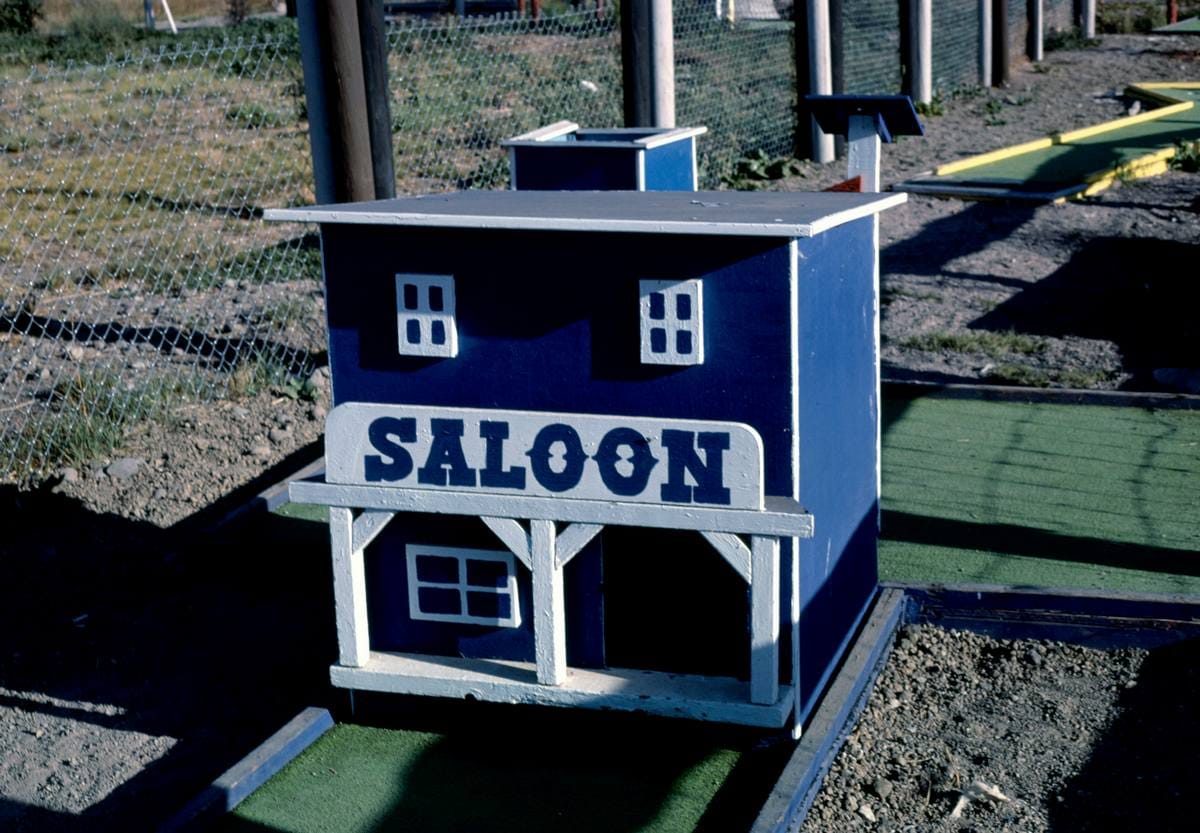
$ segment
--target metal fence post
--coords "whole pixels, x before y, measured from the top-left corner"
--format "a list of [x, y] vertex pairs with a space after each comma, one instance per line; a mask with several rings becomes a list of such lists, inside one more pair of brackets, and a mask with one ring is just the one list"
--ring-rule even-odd
[[1003, 87], [1008, 85], [1010, 68], [1010, 45], [1008, 27], [1008, 0], [993, 0], [993, 64], [992, 81], [995, 86]]
[[1029, 16], [1028, 55], [1033, 62], [1041, 62], [1044, 57], [1044, 27], [1043, 0], [1029, 0], [1028, 8]]
[[625, 122], [627, 126], [675, 127], [674, 40], [671, 0], [627, 0], [621, 16], [622, 34], [622, 52]]
[[1096, 32], [1096, 0], [1083, 0], [1082, 24], [1083, 34], [1085, 38], [1091, 39], [1095, 38]]
[[986, 88], [992, 86], [992, 58], [993, 36], [992, 0], [978, 0], [978, 11], [980, 23], [979, 34], [979, 85]]
[[932, 0], [908, 0], [910, 20], [909, 26], [911, 73], [911, 88], [909, 93], [916, 102], [929, 103], [932, 99], [933, 84], [932, 75]]
[[[808, 20], [809, 93], [830, 95], [833, 91], [832, 80], [832, 64], [830, 28], [829, 0], [810, 0], [807, 4]], [[818, 127], [815, 120], [811, 120], [812, 140], [812, 159], [819, 163], [829, 163], [835, 158], [833, 137], [826, 134]]]

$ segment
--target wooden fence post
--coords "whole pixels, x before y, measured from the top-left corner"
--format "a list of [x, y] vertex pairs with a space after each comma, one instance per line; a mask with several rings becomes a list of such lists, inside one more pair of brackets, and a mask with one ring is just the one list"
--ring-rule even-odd
[[992, 57], [993, 38], [992, 0], [978, 0], [978, 11], [980, 20], [979, 41], [979, 82], [982, 87], [991, 87], [992, 81], [993, 55]]
[[[830, 28], [829, 0], [810, 0], [807, 4], [809, 82], [809, 93], [827, 95], [832, 93], [832, 62]], [[829, 163], [835, 158], [833, 137], [822, 132], [815, 121], [811, 119], [812, 143], [812, 159], [819, 163]]]
[[675, 127], [675, 96], [672, 6], [671, 0], [628, 0], [621, 12], [625, 126], [654, 127]]

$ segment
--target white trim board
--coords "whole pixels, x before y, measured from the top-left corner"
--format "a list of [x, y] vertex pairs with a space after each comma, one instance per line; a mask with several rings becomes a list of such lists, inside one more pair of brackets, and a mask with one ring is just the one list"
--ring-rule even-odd
[[266, 210], [263, 219], [274, 221], [502, 230], [601, 232], [772, 237], [786, 239], [815, 236], [833, 228], [904, 203], [908, 199], [905, 193], [661, 192], [605, 192], [473, 191], [342, 205]]
[[750, 684], [733, 678], [697, 676], [628, 669], [599, 670], [570, 668], [560, 686], [539, 685], [533, 663], [382, 652], [372, 652], [364, 666], [355, 668], [335, 665], [330, 668], [331, 682], [337, 687], [393, 693], [473, 699], [494, 702], [539, 704], [635, 712], [771, 728], [783, 727], [793, 705], [794, 691], [791, 686], [780, 686], [774, 703], [763, 705], [749, 703]]
[[424, 490], [387, 487], [338, 485], [311, 479], [289, 483], [289, 497], [294, 502], [340, 507], [516, 519], [539, 519], [604, 525], [675, 529], [790, 537], [812, 537], [813, 518], [794, 499], [768, 496], [763, 510], [716, 509], [692, 504], [638, 504], [607, 501], [499, 495], [469, 492]]

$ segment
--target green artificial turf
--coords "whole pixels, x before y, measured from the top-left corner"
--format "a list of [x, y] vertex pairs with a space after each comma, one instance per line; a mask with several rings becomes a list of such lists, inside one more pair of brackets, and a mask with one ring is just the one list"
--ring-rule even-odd
[[1200, 17], [1194, 17], [1179, 21], [1177, 23], [1157, 28], [1153, 31], [1156, 33], [1171, 34], [1200, 34]]
[[956, 399], [924, 398], [886, 403], [883, 451], [883, 526], [880, 553], [880, 578], [907, 581], [972, 582], [1200, 594], [1200, 412], [1074, 405], [1032, 404]]
[[[357, 833], [395, 831], [495, 833], [559, 831], [574, 833], [616, 833], [748, 829], [783, 763], [779, 752], [773, 753], [771, 777], [737, 775], [735, 769], [764, 755], [750, 749], [749, 740], [718, 739], [690, 724], [607, 715], [578, 720], [556, 714], [545, 720], [506, 722], [501, 716], [493, 726], [461, 725], [436, 731], [394, 730], [345, 723], [334, 727], [225, 818], [219, 829], [227, 833], [333, 833]], [[744, 799], [732, 794], [748, 790]]]
[[[1200, 141], [1200, 105], [1182, 112], [1042, 149], [1029, 152], [937, 177], [935, 181], [962, 186], [999, 187], [1037, 192], [1054, 192], [1073, 185], [1086, 183], [1092, 178], [1179, 143]], [[1169, 92], [1173, 97], [1200, 102], [1200, 90], [1171, 88]]]

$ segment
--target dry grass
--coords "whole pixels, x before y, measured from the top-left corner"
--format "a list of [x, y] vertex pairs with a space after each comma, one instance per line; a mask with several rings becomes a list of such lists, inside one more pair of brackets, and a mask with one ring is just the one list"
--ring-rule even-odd
[[[143, 20], [143, 0], [92, 0], [88, 3], [77, 0], [45, 0], [43, 27], [50, 30], [60, 29], [80, 16], [95, 13], [98, 9], [110, 14], [114, 11], [124, 18], [134, 22]], [[171, 12], [177, 21], [203, 16], [224, 15], [227, 11], [227, 0], [168, 0]], [[274, 9], [273, 0], [248, 0], [250, 14], [265, 13]], [[165, 18], [161, 0], [154, 0], [155, 16]]]

